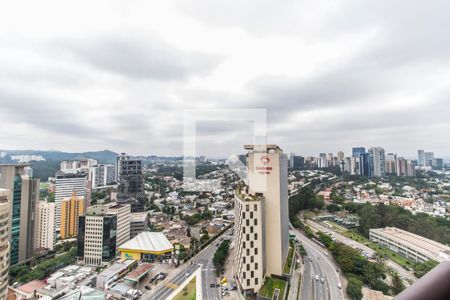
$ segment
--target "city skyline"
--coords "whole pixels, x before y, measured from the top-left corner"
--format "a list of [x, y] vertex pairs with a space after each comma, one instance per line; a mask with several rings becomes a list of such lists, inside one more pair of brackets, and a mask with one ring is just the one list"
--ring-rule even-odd
[[[0, 38], [1, 52], [0, 95], [4, 125], [0, 131], [1, 148], [33, 148], [78, 151], [88, 149], [115, 149], [132, 154], [176, 155], [182, 152], [182, 117], [184, 108], [266, 108], [269, 143], [281, 145], [288, 152], [316, 153], [327, 147], [339, 150], [339, 145], [363, 144], [373, 146], [379, 145], [412, 156], [421, 143], [437, 153], [449, 153], [450, 141], [444, 138], [449, 131], [448, 116], [447, 60], [450, 46], [442, 37], [447, 36], [449, 28], [445, 1], [432, 2], [424, 9], [420, 1], [409, 1], [408, 6], [386, 2], [369, 3], [292, 1], [282, 3], [267, 1], [261, 4], [251, 1], [245, 5], [235, 0], [212, 6], [203, 1], [151, 3], [139, 2], [126, 5], [80, 2], [66, 6], [48, 0], [29, 5], [29, 13], [24, 13], [21, 4], [7, 3], [0, 13], [0, 24], [3, 29]], [[250, 125], [244, 122], [220, 124], [207, 122], [199, 125], [199, 148], [206, 153], [238, 153], [239, 145], [250, 144]], [[103, 22], [97, 21], [100, 10]]]

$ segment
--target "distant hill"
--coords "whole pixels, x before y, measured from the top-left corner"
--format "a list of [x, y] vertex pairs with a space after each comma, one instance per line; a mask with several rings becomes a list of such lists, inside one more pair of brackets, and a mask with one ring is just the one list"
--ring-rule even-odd
[[34, 161], [30, 162], [31, 166], [33, 169], [33, 175], [40, 178], [41, 182], [47, 181], [49, 177], [55, 176], [56, 171], [59, 170], [60, 162], [64, 160], [94, 159], [101, 163], [114, 163], [118, 154], [109, 150], [75, 153], [57, 151], [49, 150], [51, 151], [33, 150], [0, 150], [0, 152], [4, 152], [8, 153], [4, 157], [0, 158], [0, 163], [14, 163], [10, 156], [17, 155], [39, 155], [47, 159], [44, 161]]
[[7, 156], [0, 160], [0, 161], [5, 162], [11, 162], [8, 156], [15, 155], [39, 155], [43, 156], [47, 160], [55, 160], [59, 161], [64, 160], [75, 160], [91, 158], [91, 159], [95, 159], [102, 163], [114, 162], [118, 154], [114, 152], [108, 150], [77, 153], [64, 152], [51, 150], [47, 151], [39, 150], [0, 150], [0, 152], [6, 152]]

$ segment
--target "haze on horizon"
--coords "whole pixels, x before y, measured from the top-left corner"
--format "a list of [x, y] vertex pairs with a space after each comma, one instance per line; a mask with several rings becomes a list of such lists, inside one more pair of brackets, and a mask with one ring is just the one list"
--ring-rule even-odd
[[[80, 1], [16, 1], [2, 4], [0, 12], [0, 114], [2, 121], [0, 132], [0, 149], [53, 149], [76, 152], [106, 149], [133, 154], [182, 155], [183, 113], [185, 108], [267, 108], [269, 142], [278, 144], [286, 151], [306, 155], [343, 150], [348, 156], [352, 146], [382, 146], [388, 151], [415, 158], [417, 149], [433, 150], [440, 157], [450, 157], [450, 100], [450, 25], [448, 1], [433, 1], [424, 6], [422, 1], [378, 1], [370, 3], [359, 1], [275, 1], [263, 0], [210, 2], [205, 0], [106, 2]], [[198, 154], [217, 157], [243, 152], [242, 145], [253, 141], [250, 122], [202, 122], [198, 127]]]

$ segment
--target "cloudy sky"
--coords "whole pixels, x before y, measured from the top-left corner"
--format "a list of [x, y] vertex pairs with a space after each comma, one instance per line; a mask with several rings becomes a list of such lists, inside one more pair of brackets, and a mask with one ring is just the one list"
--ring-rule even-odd
[[[9, 1], [0, 6], [0, 149], [54, 149], [66, 151], [109, 150], [134, 154], [179, 155], [183, 148], [183, 117], [186, 109], [267, 108], [268, 142], [279, 144], [285, 151], [307, 155], [342, 150], [348, 153], [353, 145], [382, 146], [388, 151], [413, 157], [419, 147], [450, 157], [450, 3], [446, 1], [369, 1], [239, 0], [215, 1], [206, 0], [152, 1]], [[222, 121], [206, 120], [198, 123], [198, 154], [221, 156], [242, 152], [242, 143], [252, 143], [252, 123], [248, 121]]]

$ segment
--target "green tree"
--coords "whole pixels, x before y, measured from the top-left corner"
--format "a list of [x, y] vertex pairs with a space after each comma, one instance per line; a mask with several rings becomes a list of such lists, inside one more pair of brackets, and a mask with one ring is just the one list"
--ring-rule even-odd
[[394, 273], [394, 274], [392, 278], [392, 285], [391, 289], [393, 294], [396, 295], [402, 292], [405, 288], [405, 287], [398, 273]]
[[346, 288], [346, 290], [349, 297], [354, 300], [361, 300], [362, 298], [362, 289], [363, 283], [358, 279], [354, 277], [350, 277], [348, 280], [347, 290]]
[[341, 207], [339, 205], [332, 203], [326, 206], [326, 210], [330, 212], [330, 213], [334, 213], [341, 210]]
[[419, 278], [420, 278], [437, 266], [439, 264], [435, 261], [433, 260], [429, 260], [427, 261], [422, 263], [418, 263], [413, 266], [415, 276]]

